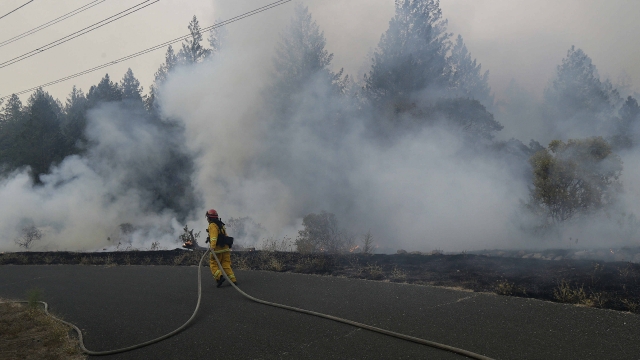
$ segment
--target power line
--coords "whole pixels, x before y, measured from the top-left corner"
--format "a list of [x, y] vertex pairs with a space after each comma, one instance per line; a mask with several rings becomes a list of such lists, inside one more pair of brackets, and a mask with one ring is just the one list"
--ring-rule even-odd
[[106, 1], [107, 0], [94, 0], [94, 1], [59, 17], [41, 25], [4, 41], [0, 42], [0, 47], [2, 47], [16, 41], [40, 31], [59, 22], [60, 22], [78, 14], [85, 11]]
[[[135, 53], [109, 62], [65, 77], [37, 86], [14, 93], [11, 95], [0, 97], [0, 100], [6, 99], [13, 95], [21, 95], [35, 90], [39, 88], [45, 87], [69, 80], [125, 61], [145, 54], [162, 48], [165, 46], [169, 45], [188, 39], [192, 34], [188, 34]], [[275, 2], [229, 19], [202, 29], [203, 32], [211, 30], [215, 28], [221, 27], [240, 20], [257, 14], [284, 4], [289, 2], [292, 0], [280, 0]]]
[[26, 3], [13, 10], [6, 14], [0, 17], [0, 19], [1, 19], [7, 16], [23, 7], [34, 1], [35, 0], [31, 0]]
[[[0, 64], [0, 68], [3, 68], [31, 57], [83, 35], [95, 30], [119, 19], [125, 17], [156, 3], [161, 0], [156, 0], [142, 7], [139, 6], [152, 0], [146, 0], [138, 4], [121, 12], [107, 18], [82, 29], [50, 43], [14, 58], [6, 61]], [[129, 12], [128, 11], [137, 7], [139, 8]], [[105, 22], [110, 19], [112, 20]], [[103, 24], [96, 26], [101, 23]]]

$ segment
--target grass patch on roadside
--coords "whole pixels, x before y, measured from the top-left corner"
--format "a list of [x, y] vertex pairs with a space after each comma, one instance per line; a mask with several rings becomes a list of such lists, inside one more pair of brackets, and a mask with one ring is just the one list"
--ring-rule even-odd
[[46, 315], [42, 306], [35, 302], [40, 295], [36, 291], [32, 291], [29, 295], [30, 304], [10, 303], [4, 303], [5, 299], [0, 299], [0, 358], [4, 360], [21, 360], [25, 359], [42, 360], [82, 360], [87, 358], [79, 348], [77, 339], [69, 337], [70, 328]]

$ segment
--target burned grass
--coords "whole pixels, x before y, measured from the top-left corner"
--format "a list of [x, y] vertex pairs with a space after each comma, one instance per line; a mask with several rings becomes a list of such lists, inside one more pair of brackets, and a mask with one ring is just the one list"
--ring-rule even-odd
[[[257, 270], [338, 276], [383, 281], [461, 288], [479, 292], [492, 292], [502, 295], [532, 298], [623, 311], [640, 312], [640, 264], [628, 262], [610, 262], [568, 259], [550, 260], [493, 256], [470, 254], [444, 255], [438, 252], [428, 255], [420, 254], [370, 255], [356, 254], [336, 255], [270, 251], [233, 252], [232, 259], [235, 268], [241, 270]], [[103, 253], [50, 252], [46, 253], [33, 252], [0, 254], [0, 264], [77, 264], [106, 266], [147, 265], [195, 266], [204, 252], [177, 250], [167, 251], [126, 251]]]
[[22, 360], [26, 359], [41, 360], [76, 360], [87, 359], [80, 350], [76, 339], [69, 336], [70, 328], [46, 315], [41, 306], [34, 306], [16, 303], [2, 303], [6, 300], [0, 299], [0, 358], [8, 360]]

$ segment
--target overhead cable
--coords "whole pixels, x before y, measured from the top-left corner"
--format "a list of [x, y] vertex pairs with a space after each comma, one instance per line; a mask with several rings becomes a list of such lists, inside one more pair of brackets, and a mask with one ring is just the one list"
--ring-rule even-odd
[[85, 11], [106, 1], [107, 0], [95, 0], [87, 4], [74, 10], [59, 17], [41, 25], [32, 29], [22, 33], [4, 41], [0, 42], [0, 47], [7, 45], [23, 38], [38, 32], [48, 27], [65, 20], [80, 13]]
[[1, 63], [0, 64], [0, 68], [3, 68], [24, 60], [45, 51], [88, 33], [108, 24], [115, 21], [132, 14], [149, 6], [160, 1], [161, 0], [156, 0], [150, 3], [147, 3], [152, 0], [146, 0], [142, 2], [107, 18], [91, 25], [59, 39], [14, 58]]
[[1, 19], [7, 16], [23, 7], [34, 1], [35, 0], [31, 0], [26, 3], [13, 10], [6, 14], [0, 17], [0, 19]]
[[[33, 91], [39, 88], [45, 87], [69, 80], [125, 61], [148, 53], [163, 48], [166, 46], [188, 39], [192, 34], [188, 34], [180, 37], [129, 55], [109, 62], [65, 77], [37, 86], [17, 92], [11, 94], [20, 95]], [[215, 24], [211, 26], [201, 29], [202, 32], [211, 30], [257, 14], [276, 7], [291, 1], [292, 0], [280, 0], [248, 12], [229, 19]], [[2, 100], [10, 97], [12, 95], [7, 95], [0, 98]]]

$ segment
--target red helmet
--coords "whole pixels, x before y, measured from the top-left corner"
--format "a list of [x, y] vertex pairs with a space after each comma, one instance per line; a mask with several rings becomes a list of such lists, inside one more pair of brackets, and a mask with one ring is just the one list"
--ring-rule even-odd
[[218, 214], [216, 210], [212, 209], [211, 209], [206, 212], [206, 217], [207, 219], [212, 218], [218, 218]]

